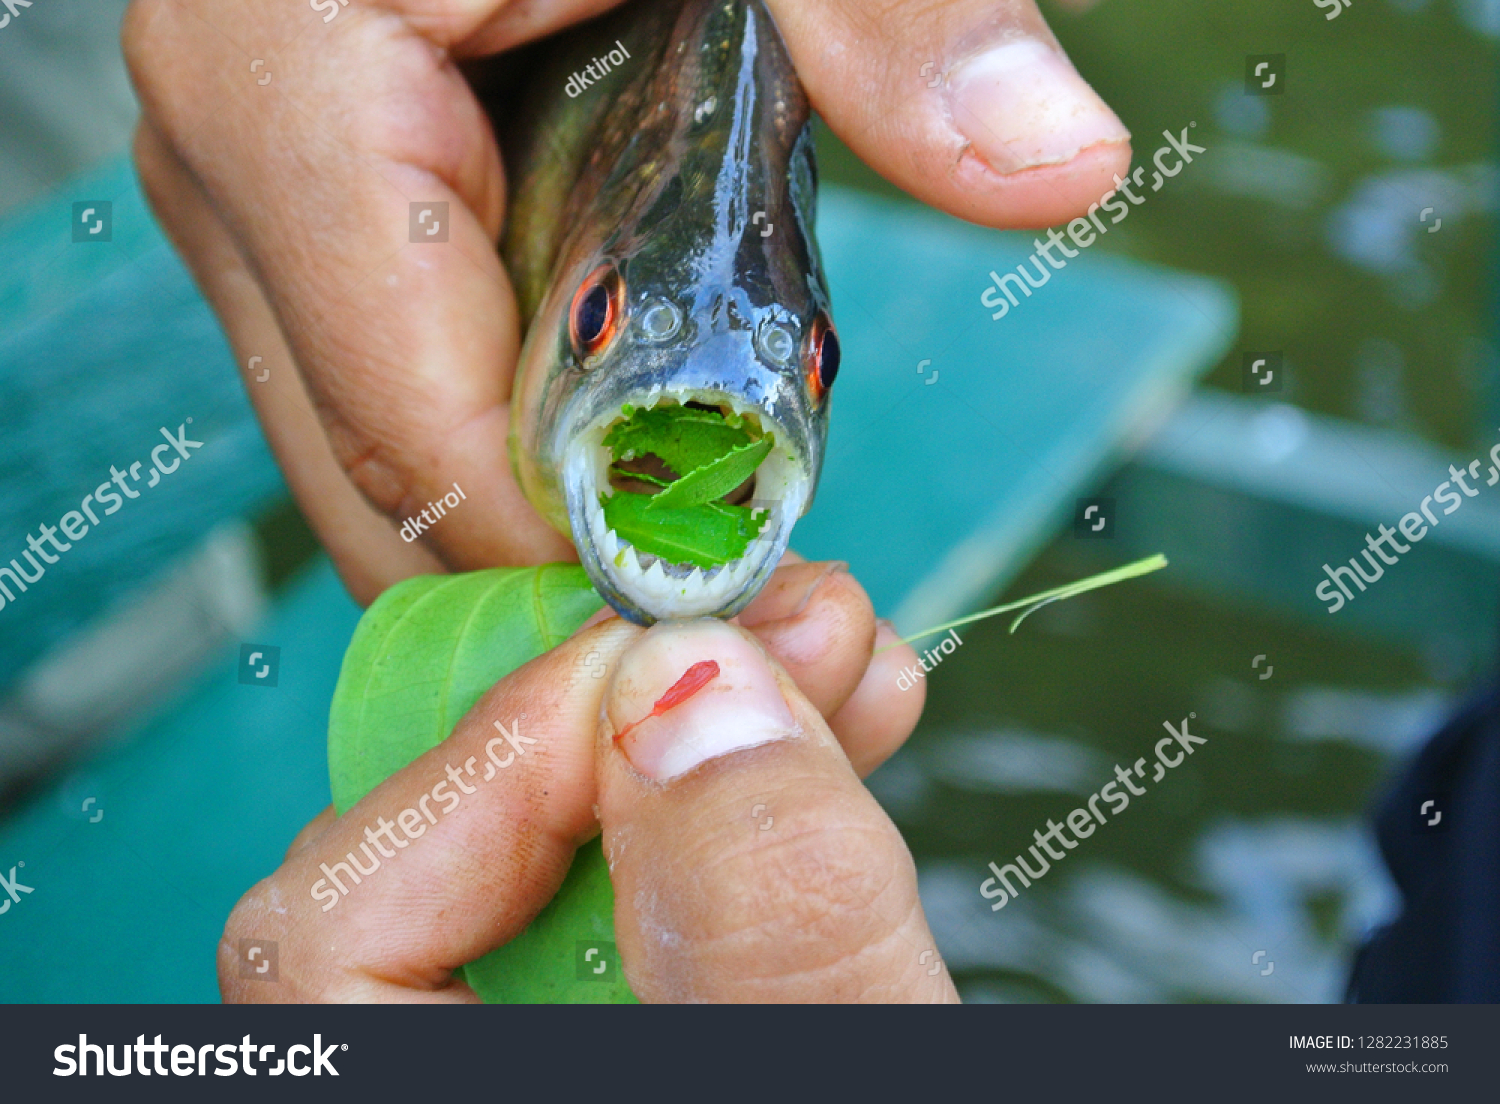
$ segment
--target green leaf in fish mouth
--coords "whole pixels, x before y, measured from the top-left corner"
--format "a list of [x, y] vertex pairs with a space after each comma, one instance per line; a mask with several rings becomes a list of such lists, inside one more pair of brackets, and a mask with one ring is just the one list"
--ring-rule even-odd
[[740, 559], [764, 526], [770, 512], [739, 504], [751, 494], [753, 475], [774, 446], [774, 435], [761, 432], [750, 419], [709, 406], [668, 404], [640, 410], [627, 404], [622, 409], [623, 420], [611, 427], [602, 442], [612, 453], [610, 472], [614, 493], [600, 498], [607, 526], [637, 550], [671, 563], [708, 569]]

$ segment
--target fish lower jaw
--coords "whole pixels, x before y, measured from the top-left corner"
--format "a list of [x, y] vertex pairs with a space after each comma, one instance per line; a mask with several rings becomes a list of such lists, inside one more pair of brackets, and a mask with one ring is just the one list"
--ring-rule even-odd
[[[758, 536], [739, 559], [706, 570], [700, 567], [672, 564], [634, 547], [609, 528], [596, 495], [589, 511], [590, 538], [613, 583], [640, 608], [658, 619], [714, 615], [739, 598], [768, 559], [779, 559], [774, 538]], [[779, 509], [774, 509], [762, 533], [777, 534]]]

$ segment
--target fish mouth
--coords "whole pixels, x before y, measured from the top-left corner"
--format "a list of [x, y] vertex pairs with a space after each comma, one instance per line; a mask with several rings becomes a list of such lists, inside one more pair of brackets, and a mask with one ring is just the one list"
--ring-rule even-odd
[[[692, 390], [654, 391], [626, 399], [577, 434], [564, 457], [563, 478], [569, 520], [581, 560], [598, 590], [621, 615], [636, 623], [707, 616], [730, 617], [745, 607], [770, 577], [788, 546], [792, 529], [808, 503], [812, 484], [805, 461], [790, 448], [791, 435], [762, 408], [745, 402], [725, 391]], [[638, 549], [609, 526], [600, 498], [623, 492], [614, 486], [609, 472], [614, 453], [602, 442], [612, 426], [625, 420], [621, 405], [647, 410], [661, 405], [691, 405], [719, 410], [743, 419], [761, 433], [773, 436], [774, 444], [745, 485], [751, 487], [744, 505], [766, 518], [757, 536], [751, 540], [740, 557], [709, 568], [669, 560]]]

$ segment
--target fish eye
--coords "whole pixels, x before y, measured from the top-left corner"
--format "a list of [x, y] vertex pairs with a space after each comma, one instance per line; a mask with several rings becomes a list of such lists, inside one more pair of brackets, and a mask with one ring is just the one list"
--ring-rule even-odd
[[639, 325], [642, 332], [649, 341], [665, 341], [675, 335], [681, 326], [682, 318], [680, 310], [672, 303], [664, 299], [654, 299], [647, 304], [640, 316]]
[[785, 365], [792, 362], [796, 347], [796, 341], [791, 329], [779, 322], [769, 322], [762, 326], [756, 334], [761, 353], [774, 362]]
[[809, 387], [815, 397], [820, 400], [825, 397], [835, 381], [840, 365], [841, 352], [839, 341], [830, 321], [825, 314], [820, 314], [812, 326], [807, 359], [807, 374]]
[[612, 265], [605, 264], [594, 270], [580, 285], [573, 299], [570, 315], [570, 334], [575, 351], [584, 362], [601, 352], [612, 340], [618, 328], [623, 310], [622, 294], [623, 286], [618, 273]]

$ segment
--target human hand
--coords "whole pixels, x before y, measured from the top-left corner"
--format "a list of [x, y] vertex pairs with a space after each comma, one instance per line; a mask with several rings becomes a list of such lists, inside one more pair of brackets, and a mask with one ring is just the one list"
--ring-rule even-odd
[[[451, 971], [514, 938], [557, 892], [576, 848], [602, 829], [616, 892], [617, 943], [631, 988], [643, 1001], [950, 1000], [955, 992], [936, 958], [917, 897], [911, 859], [896, 829], [858, 780], [904, 742], [921, 711], [921, 690], [896, 691], [897, 671], [915, 658], [903, 645], [870, 659], [895, 633], [876, 624], [866, 595], [840, 565], [811, 563], [784, 566], [740, 618], [750, 631], [717, 621], [659, 625], [647, 632], [610, 615], [499, 682], [460, 722], [447, 740], [380, 785], [339, 819], [328, 809], [302, 831], [279, 869], [248, 892], [230, 916], [218, 952], [225, 1001], [392, 1001], [467, 1003], [477, 998]], [[526, 753], [434, 820], [388, 833], [399, 849], [331, 906], [311, 895], [323, 869], [374, 843], [365, 829], [403, 820], [445, 776], [445, 765], [483, 759], [496, 722], [510, 725], [525, 712]], [[717, 661], [719, 675], [676, 709], [643, 721], [665, 690], [695, 663]], [[242, 937], [278, 943], [278, 981], [241, 978], [236, 950]], [[582, 673], [591, 652], [609, 665], [603, 681]]]
[[[505, 187], [496, 138], [456, 62], [507, 50], [604, 10], [613, 0], [350, 0], [329, 23], [304, 0], [136, 0], [126, 17], [124, 48], [144, 110], [135, 147], [141, 178], [153, 206], [224, 324], [264, 430], [297, 500], [355, 597], [364, 603], [409, 574], [570, 558], [572, 547], [533, 511], [514, 482], [506, 448], [511, 383], [522, 335], [514, 295], [495, 248], [505, 215]], [[917, 198], [961, 217], [992, 226], [1049, 226], [1081, 212], [1129, 168], [1128, 136], [1117, 119], [1070, 67], [1031, 0], [951, 0], [947, 3], [767, 0], [814, 107], [857, 155]], [[473, 504], [460, 525], [434, 526], [417, 544], [403, 542], [397, 526], [458, 483]], [[416, 199], [450, 203], [449, 249], [414, 250], [408, 240], [409, 203]]]

